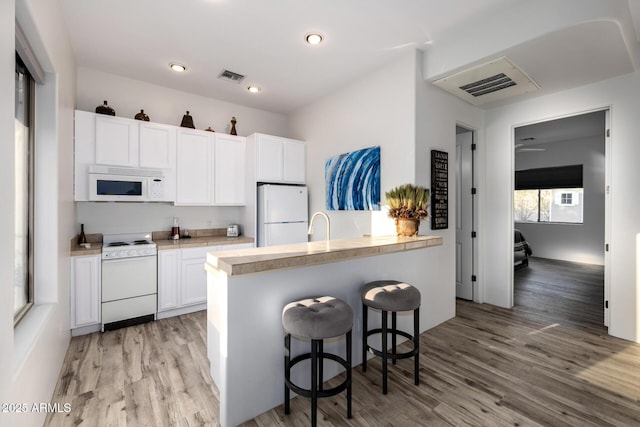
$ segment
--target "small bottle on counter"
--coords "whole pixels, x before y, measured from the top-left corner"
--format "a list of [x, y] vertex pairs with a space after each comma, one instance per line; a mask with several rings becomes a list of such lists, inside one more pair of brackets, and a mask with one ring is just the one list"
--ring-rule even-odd
[[82, 245], [87, 243], [86, 234], [85, 236], [84, 228], [84, 224], [81, 224], [81, 229], [80, 233], [78, 237], [78, 245]]
[[173, 221], [173, 225], [171, 233], [171, 238], [174, 240], [178, 240], [180, 237], [179, 218], [174, 216]]

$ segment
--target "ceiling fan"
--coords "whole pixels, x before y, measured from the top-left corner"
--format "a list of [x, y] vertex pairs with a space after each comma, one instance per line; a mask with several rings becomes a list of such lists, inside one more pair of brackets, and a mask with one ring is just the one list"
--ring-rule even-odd
[[546, 149], [544, 148], [524, 147], [524, 144], [516, 144], [515, 147], [515, 151], [520, 152], [535, 152], [546, 151]]

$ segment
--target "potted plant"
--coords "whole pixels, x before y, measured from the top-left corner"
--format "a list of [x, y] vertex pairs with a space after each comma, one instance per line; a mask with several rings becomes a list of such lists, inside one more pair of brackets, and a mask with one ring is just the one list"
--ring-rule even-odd
[[429, 189], [411, 184], [405, 184], [400, 186], [396, 187], [385, 193], [386, 198], [389, 209], [389, 216], [395, 219], [397, 235], [401, 236], [413, 236], [418, 234], [419, 222], [429, 216], [427, 210], [429, 198]]

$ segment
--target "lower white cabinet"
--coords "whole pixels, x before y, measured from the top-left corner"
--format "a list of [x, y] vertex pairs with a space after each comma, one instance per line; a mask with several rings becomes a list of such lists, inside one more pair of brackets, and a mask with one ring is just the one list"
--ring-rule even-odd
[[100, 311], [101, 305], [101, 255], [76, 256], [71, 258], [71, 330], [94, 326], [99, 330], [101, 321], [101, 315]]
[[158, 319], [206, 309], [207, 297], [207, 277], [205, 269], [206, 256], [208, 252], [240, 249], [253, 247], [252, 243], [246, 244], [225, 245], [165, 250], [158, 250]]

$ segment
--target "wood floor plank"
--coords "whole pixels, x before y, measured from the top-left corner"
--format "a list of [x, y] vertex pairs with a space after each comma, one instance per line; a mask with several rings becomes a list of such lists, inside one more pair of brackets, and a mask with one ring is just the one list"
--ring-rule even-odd
[[[515, 305], [511, 310], [457, 300], [456, 317], [421, 335], [420, 386], [413, 385], [413, 365], [411, 360], [401, 360], [389, 367], [389, 394], [381, 395], [381, 359], [372, 359], [365, 374], [359, 366], [353, 369], [353, 417], [347, 420], [345, 393], [319, 400], [317, 425], [370, 427], [393, 426], [640, 426], [640, 345], [608, 336], [603, 324], [603, 271], [601, 267], [531, 258], [530, 267], [516, 272]], [[70, 426], [214, 426], [218, 424], [219, 405], [218, 392], [209, 375], [209, 365], [206, 354], [206, 312], [200, 312], [119, 330], [72, 338], [52, 402], [61, 404], [72, 402], [72, 412], [48, 414], [45, 426], [65, 427]], [[291, 401], [291, 414], [285, 415], [282, 405], [242, 424], [247, 427], [297, 426], [310, 424], [310, 401], [298, 396]], [[336, 385], [340, 379], [330, 380], [327, 386]]]

